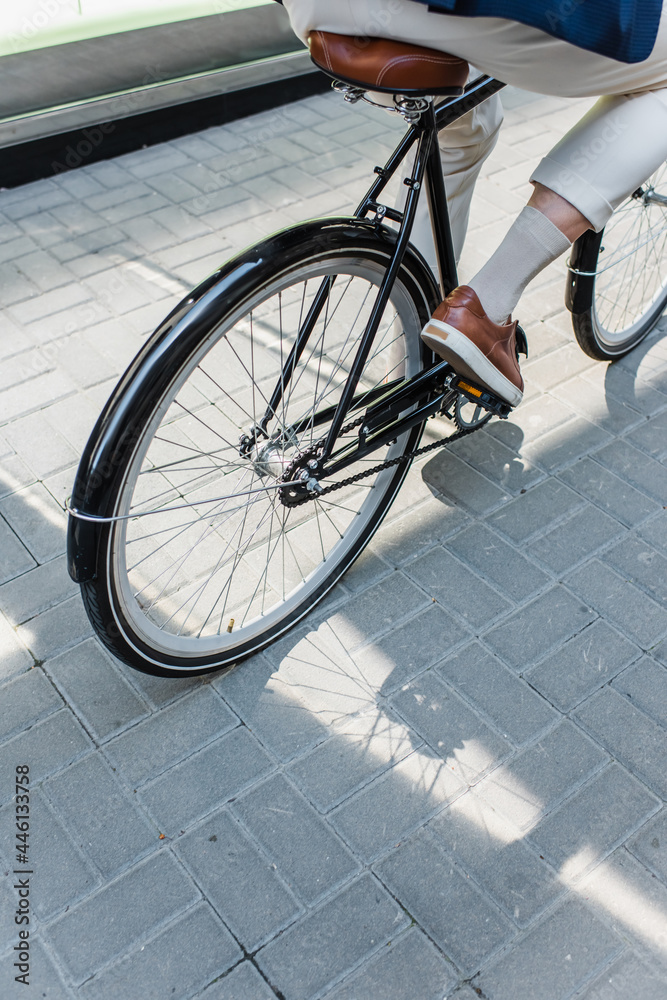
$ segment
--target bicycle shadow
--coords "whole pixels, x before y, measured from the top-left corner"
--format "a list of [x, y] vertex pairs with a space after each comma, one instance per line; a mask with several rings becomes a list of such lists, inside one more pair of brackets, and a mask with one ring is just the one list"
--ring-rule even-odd
[[[597, 974], [578, 941], [579, 928], [590, 925], [608, 950], [602, 961], [608, 965], [627, 936], [648, 956], [648, 974], [667, 960], [667, 950], [653, 928], [667, 917], [667, 908], [653, 899], [644, 838], [625, 851], [628, 833], [649, 824], [666, 789], [654, 769], [643, 770], [626, 758], [617, 764], [580, 705], [621, 701], [621, 689], [608, 684], [624, 671], [642, 670], [640, 630], [622, 635], [610, 609], [591, 606], [566, 569], [530, 555], [529, 564], [542, 574], [531, 592], [516, 600], [510, 578], [506, 588], [469, 559], [475, 537], [483, 548], [491, 534], [502, 558], [510, 543], [551, 534], [550, 517], [561, 534], [589, 504], [590, 496], [560, 482], [559, 471], [587, 462], [605, 472], [596, 455], [630, 427], [633, 437], [627, 445], [639, 453], [637, 433], [659, 420], [667, 405], [667, 369], [658, 331], [623, 363], [586, 369], [569, 381], [587, 397], [565, 426], [534, 425], [545, 396], [527, 401], [522, 419], [492, 426], [422, 462], [409, 478], [386, 525], [322, 606], [293, 634], [214, 683], [217, 690], [281, 760], [287, 774], [453, 962], [459, 974], [483, 985], [491, 979], [482, 969], [527, 928], [535, 928], [536, 954], [552, 934], [581, 962], [588, 980]], [[500, 518], [551, 483], [574, 498], [573, 505], [528, 516], [524, 536], [512, 536]], [[623, 818], [595, 808], [596, 801], [624, 801], [632, 788], [639, 792]], [[617, 522], [602, 549], [631, 536], [633, 524]], [[569, 673], [579, 685], [568, 701], [553, 679]], [[655, 519], [661, 507], [648, 491], [644, 518]], [[520, 976], [522, 990], [541, 973], [537, 963]], [[646, 437], [645, 464], [665, 455], [664, 437], [651, 459]], [[454, 566], [456, 578], [444, 589], [437, 580]], [[564, 405], [564, 393], [555, 394], [555, 404]], [[491, 465], [491, 449], [503, 457]], [[473, 578], [479, 590], [464, 590]]]

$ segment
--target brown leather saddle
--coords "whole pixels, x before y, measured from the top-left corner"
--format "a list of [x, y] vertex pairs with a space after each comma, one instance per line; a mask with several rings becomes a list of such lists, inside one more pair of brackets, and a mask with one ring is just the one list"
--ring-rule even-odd
[[469, 70], [468, 63], [457, 57], [429, 48], [381, 38], [357, 37], [316, 30], [309, 33], [308, 42], [311, 59], [317, 67], [333, 78], [360, 89], [392, 94], [397, 93], [410, 97], [445, 95], [457, 96], [463, 93]]

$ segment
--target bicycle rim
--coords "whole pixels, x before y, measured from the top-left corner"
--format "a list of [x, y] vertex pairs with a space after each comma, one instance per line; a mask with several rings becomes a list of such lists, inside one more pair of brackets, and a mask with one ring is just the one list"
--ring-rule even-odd
[[[144, 662], [195, 670], [207, 664], [226, 665], [266, 644], [300, 618], [333, 585], [379, 524], [406, 471], [389, 468], [364, 481], [298, 507], [286, 508], [279, 499], [279, 483], [290, 463], [325, 435], [328, 424], [317, 416], [338, 401], [387, 261], [344, 252], [302, 262], [251, 295], [242, 306], [210, 332], [158, 406], [129, 463], [109, 535], [107, 561], [111, 602], [118, 629]], [[399, 277], [358, 388], [363, 393], [395, 378], [414, 375], [421, 367], [419, 332], [424, 317]], [[300, 360], [287, 383], [267, 440], [262, 439], [247, 459], [240, 456], [238, 438], [262, 418], [298, 330], [326, 276], [335, 276], [334, 284]], [[341, 479], [404, 453], [419, 438], [419, 427], [340, 473]], [[356, 429], [339, 439], [341, 444], [355, 437]]]
[[591, 320], [595, 338], [609, 356], [624, 353], [647, 334], [660, 317], [667, 303], [667, 164], [665, 164], [630, 198], [617, 209], [604, 231], [595, 280]]

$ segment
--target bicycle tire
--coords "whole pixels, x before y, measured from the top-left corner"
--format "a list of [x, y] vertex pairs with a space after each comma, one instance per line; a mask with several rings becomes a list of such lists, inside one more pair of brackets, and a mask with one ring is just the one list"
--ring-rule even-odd
[[599, 233], [589, 231], [575, 243], [570, 264], [567, 303], [572, 312], [572, 322], [577, 342], [587, 355], [597, 360], [616, 360], [629, 352], [646, 337], [658, 322], [667, 305], [667, 163], [616, 210], [604, 230]]
[[[311, 424], [324, 396], [328, 407], [335, 401], [349, 369], [353, 348], [395, 245], [396, 234], [357, 220], [329, 220], [281, 233], [235, 259], [176, 308], [128, 370], [98, 423], [98, 436], [117, 421], [127, 425], [116, 430], [116, 443], [103, 508], [108, 520], [91, 524], [78, 520], [71, 531], [95, 532], [93, 557], [79, 576], [84, 604], [97, 635], [114, 655], [142, 672], [184, 677], [230, 666], [265, 647], [299, 621], [329, 591], [369, 541], [385, 515], [407, 472], [408, 461], [303, 507], [283, 508], [275, 496], [283, 469], [327, 430]], [[399, 374], [414, 375], [430, 357], [417, 336], [439, 296], [420, 258], [410, 250], [403, 261], [360, 385], [369, 389]], [[272, 437], [244, 464], [235, 441], [264, 411], [269, 390], [280, 376], [286, 353], [322, 279], [336, 275], [331, 294], [290, 382]], [[341, 479], [416, 448], [423, 422], [389, 445], [338, 474]], [[80, 467], [78, 495], [97, 480], [90, 463], [101, 447], [94, 434]], [[155, 353], [171, 360], [169, 377], [158, 378]], [[165, 354], [164, 345], [177, 326], [180, 349]], [[264, 263], [249, 281], [247, 268]]]

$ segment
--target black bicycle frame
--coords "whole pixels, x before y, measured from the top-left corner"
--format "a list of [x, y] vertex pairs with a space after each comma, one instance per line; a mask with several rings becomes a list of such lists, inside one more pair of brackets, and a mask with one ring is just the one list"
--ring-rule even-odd
[[[372, 212], [379, 227], [386, 217], [400, 225], [389, 265], [380, 285], [340, 399], [335, 409], [319, 461], [320, 469], [332, 455], [336, 440], [351, 408], [356, 402], [357, 387], [409, 242], [419, 197], [425, 185], [437, 260], [440, 286], [443, 298], [458, 284], [456, 266], [437, 133], [504, 88], [504, 83], [487, 76], [482, 76], [468, 85], [463, 95], [446, 101], [436, 108], [432, 102], [408, 131], [383, 167], [374, 167], [377, 177], [356, 210], [354, 218], [362, 221]], [[249, 448], [260, 433], [265, 435], [308, 340], [326, 302], [333, 282], [330, 276], [323, 281], [286, 361], [263, 418], [245, 439], [244, 448]], [[408, 192], [403, 212], [381, 204], [379, 197], [415, 144], [417, 148], [411, 175], [404, 180]], [[429, 415], [423, 402], [418, 410], [390, 426], [390, 439]], [[414, 384], [420, 402], [429, 391], [418, 375]], [[380, 434], [362, 448], [365, 454], [384, 442], [385, 434]], [[336, 463], [335, 470], [353, 460], [352, 456]]]

